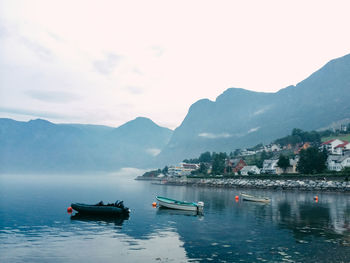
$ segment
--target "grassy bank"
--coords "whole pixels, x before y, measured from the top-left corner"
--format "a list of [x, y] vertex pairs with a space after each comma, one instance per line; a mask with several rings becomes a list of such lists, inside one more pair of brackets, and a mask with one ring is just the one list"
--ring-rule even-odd
[[334, 139], [339, 139], [345, 141], [343, 140], [348, 141], [350, 141], [350, 134], [340, 134], [342, 135], [339, 135], [335, 136], [337, 135], [326, 137], [322, 137], [322, 142], [324, 142]]

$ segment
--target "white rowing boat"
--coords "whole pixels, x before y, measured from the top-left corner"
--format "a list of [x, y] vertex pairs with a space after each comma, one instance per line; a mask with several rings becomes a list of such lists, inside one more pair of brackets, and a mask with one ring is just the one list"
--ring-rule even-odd
[[261, 202], [267, 203], [270, 202], [270, 199], [265, 197], [257, 197], [250, 195], [242, 193], [241, 194], [242, 199], [246, 201]]
[[165, 207], [168, 208], [181, 210], [192, 211], [202, 212], [204, 207], [204, 203], [202, 202], [195, 203], [193, 202], [180, 201], [164, 197], [157, 196], [156, 199], [158, 202], [159, 206]]

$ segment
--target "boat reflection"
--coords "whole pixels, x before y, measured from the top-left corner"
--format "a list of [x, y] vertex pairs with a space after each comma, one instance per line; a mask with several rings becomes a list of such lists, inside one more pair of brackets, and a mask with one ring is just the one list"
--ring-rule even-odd
[[92, 215], [77, 213], [73, 215], [72, 215], [70, 219], [72, 220], [76, 220], [88, 222], [94, 222], [92, 221], [99, 222], [114, 223], [114, 224], [121, 227], [124, 221], [129, 219], [129, 215]]
[[176, 215], [193, 216], [201, 216], [204, 214], [196, 211], [179, 210], [175, 209], [171, 209], [163, 207], [159, 207], [157, 211], [157, 214], [162, 215]]

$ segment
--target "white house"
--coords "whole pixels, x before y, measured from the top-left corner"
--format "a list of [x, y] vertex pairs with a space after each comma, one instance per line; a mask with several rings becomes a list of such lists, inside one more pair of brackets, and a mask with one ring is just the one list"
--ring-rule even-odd
[[264, 160], [263, 164], [263, 168], [261, 169], [261, 173], [270, 174], [276, 174], [276, 168], [278, 167], [277, 162], [278, 164], [278, 159], [267, 159], [269, 160]]
[[243, 175], [256, 174], [260, 174], [260, 169], [255, 165], [251, 166], [244, 166], [240, 171], [242, 176]]
[[327, 163], [327, 168], [332, 171], [340, 171], [344, 168], [346, 167], [350, 167], [350, 152], [345, 153], [347, 154], [341, 155], [332, 155], [328, 156]]
[[[336, 149], [337, 146], [344, 145], [344, 143], [348, 143], [348, 142], [337, 139], [333, 139], [328, 141], [327, 141], [321, 144], [321, 148], [325, 149], [331, 154], [342, 154], [341, 149], [343, 149], [339, 147]], [[350, 145], [348, 146], [345, 147], [350, 147]]]
[[268, 152], [277, 152], [281, 150], [281, 146], [277, 144], [269, 144], [271, 145], [266, 145], [265, 147], [265, 151]]
[[172, 176], [181, 176], [190, 175], [192, 171], [194, 171], [198, 169], [199, 168], [199, 164], [185, 163], [180, 163], [180, 165], [178, 166], [170, 166], [168, 169], [168, 174]]
[[334, 148], [334, 152], [337, 154], [342, 155], [344, 152], [349, 151], [350, 151], [350, 143], [346, 141], [343, 141], [343, 143], [338, 145]]

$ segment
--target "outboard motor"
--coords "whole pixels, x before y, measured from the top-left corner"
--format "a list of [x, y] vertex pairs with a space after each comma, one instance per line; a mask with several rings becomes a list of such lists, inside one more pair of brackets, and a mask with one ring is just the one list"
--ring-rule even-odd
[[119, 208], [124, 208], [124, 206], [123, 201], [116, 200], [118, 201], [115, 202], [115, 206]]
[[204, 202], [200, 201], [197, 203], [197, 212], [202, 213], [204, 208]]

